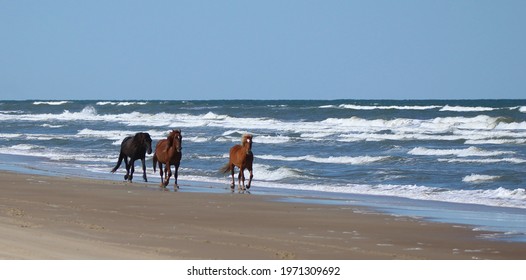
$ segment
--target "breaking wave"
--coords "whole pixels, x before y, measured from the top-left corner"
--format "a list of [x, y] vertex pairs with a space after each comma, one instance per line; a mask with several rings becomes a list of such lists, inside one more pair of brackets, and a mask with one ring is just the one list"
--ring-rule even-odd
[[489, 181], [494, 181], [499, 179], [501, 177], [499, 176], [482, 175], [478, 174], [470, 174], [472, 175], [465, 176], [462, 180], [463, 182], [472, 183], [477, 183]]
[[47, 105], [56, 106], [63, 105], [69, 103], [71, 103], [71, 101], [36, 101], [32, 103], [34, 104], [32, 105]]
[[436, 156], [446, 156], [451, 155], [449, 156], [464, 157], [491, 157], [509, 154], [515, 154], [511, 151], [488, 151], [472, 146], [464, 149], [431, 149], [423, 147], [416, 147], [407, 153], [413, 155]]
[[392, 157], [389, 156], [375, 156], [377, 157], [369, 156], [361, 156], [355, 157], [345, 156], [337, 157], [333, 156], [324, 158], [311, 155], [295, 157], [289, 157], [273, 155], [258, 155], [255, 157], [268, 160], [289, 161], [307, 161], [319, 163], [345, 164], [359, 165], [364, 164], [368, 164], [388, 160]]

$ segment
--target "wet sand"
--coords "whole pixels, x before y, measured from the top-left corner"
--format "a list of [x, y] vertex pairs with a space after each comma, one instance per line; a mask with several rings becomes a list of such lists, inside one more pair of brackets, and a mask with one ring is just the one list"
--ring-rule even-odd
[[485, 232], [476, 232], [466, 226], [429, 222], [412, 218], [383, 215], [363, 207], [279, 202], [271, 196], [232, 193], [190, 192], [183, 190], [176, 192], [162, 191], [145, 184], [60, 177], [52, 177], [0, 172], [0, 259], [163, 259], [263, 259], [267, 260], [282, 259], [368, 259], [526, 259], [526, 243], [515, 243], [487, 240], [477, 237]]

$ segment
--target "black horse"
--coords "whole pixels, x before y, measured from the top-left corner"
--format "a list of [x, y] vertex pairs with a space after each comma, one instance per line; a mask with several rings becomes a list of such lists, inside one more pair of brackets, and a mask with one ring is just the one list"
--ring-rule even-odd
[[[126, 174], [124, 177], [125, 180], [132, 182], [134, 170], [134, 164], [135, 160], [140, 159], [142, 163], [143, 171], [143, 177], [145, 182], [147, 182], [146, 171], [145, 158], [146, 152], [151, 155], [152, 151], [152, 140], [149, 134], [140, 132], [142, 133], [138, 133], [134, 136], [127, 137], [122, 141], [120, 153], [118, 161], [116, 165], [111, 172], [114, 173], [121, 165], [123, 158], [126, 166]], [[130, 158], [128, 161], [128, 157]]]

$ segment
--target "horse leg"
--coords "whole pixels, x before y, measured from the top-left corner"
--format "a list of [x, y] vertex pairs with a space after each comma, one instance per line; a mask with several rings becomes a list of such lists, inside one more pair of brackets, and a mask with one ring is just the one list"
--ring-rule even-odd
[[234, 174], [235, 165], [232, 164], [231, 167], [231, 174], [232, 180], [231, 187], [232, 191], [233, 191], [235, 187], [235, 183]]
[[129, 164], [128, 157], [126, 156], [124, 156], [124, 160], [126, 169], [126, 175], [125, 173], [124, 178], [125, 182], [127, 179], [128, 181], [130, 168]]
[[130, 183], [132, 182], [133, 176], [134, 171], [135, 159], [130, 159], [130, 175], [128, 177]]
[[153, 174], [157, 173], [156, 172], [157, 159], [157, 155], [155, 153], [152, 159], [153, 167]]
[[245, 181], [244, 174], [244, 168], [240, 168], [240, 171], [238, 177], [238, 188], [240, 191], [244, 191], [245, 190], [245, 186], [244, 181]]
[[158, 164], [160, 172], [160, 178], [161, 178], [160, 182], [160, 186], [163, 187], [164, 187], [164, 183], [163, 178], [164, 172], [163, 168], [162, 164], [163, 165], [161, 161], [159, 161]]
[[175, 181], [174, 186], [174, 190], [179, 189], [178, 183], [177, 182], [178, 176], [178, 172], [179, 164], [176, 164], [175, 166], [174, 179]]
[[169, 183], [170, 177], [172, 176], [170, 163], [166, 164], [165, 165], [165, 178], [164, 187], [166, 187]]
[[249, 179], [248, 186], [247, 184], [247, 189], [250, 189], [251, 185], [251, 183], [253, 176], [253, 170], [254, 169], [250, 168], [248, 169], [250, 174]]
[[143, 178], [145, 182], [147, 182], [146, 169], [145, 158], [141, 158], [142, 165], [143, 171]]

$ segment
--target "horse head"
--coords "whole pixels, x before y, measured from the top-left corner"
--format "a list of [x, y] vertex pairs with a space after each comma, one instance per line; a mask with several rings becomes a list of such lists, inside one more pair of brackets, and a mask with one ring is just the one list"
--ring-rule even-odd
[[150, 154], [152, 153], [152, 140], [149, 134], [148, 133], [144, 133], [140, 132], [142, 133], [137, 133], [134, 137], [133, 141], [139, 145], [143, 145], [146, 149], [147, 153]]
[[177, 130], [172, 130], [167, 139], [168, 139], [168, 147], [171, 147], [175, 149], [177, 151], [176, 152], [180, 153], [182, 148], [182, 137], [181, 130], [179, 129]]
[[246, 152], [247, 154], [251, 152], [252, 146], [252, 140], [253, 136], [250, 134], [244, 134], [242, 138], [242, 145], [246, 150]]
[[144, 142], [147, 148], [147, 153], [150, 154], [152, 153], [152, 140], [149, 134], [147, 133], [143, 133], [145, 134], [144, 138]]

